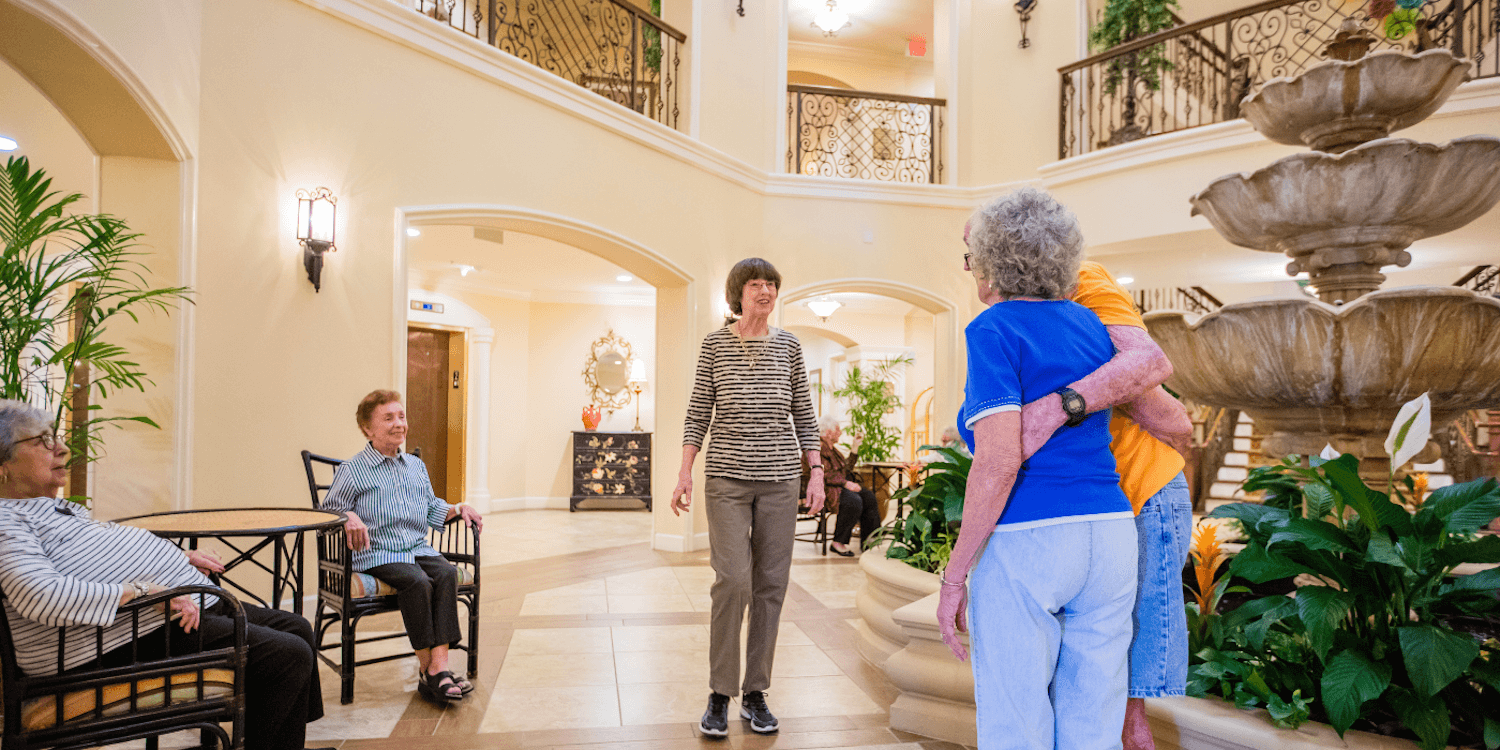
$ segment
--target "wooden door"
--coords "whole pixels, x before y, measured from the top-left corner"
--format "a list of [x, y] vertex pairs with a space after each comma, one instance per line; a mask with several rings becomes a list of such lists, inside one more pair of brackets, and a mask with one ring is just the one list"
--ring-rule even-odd
[[422, 459], [428, 470], [434, 492], [451, 503], [464, 501], [465, 391], [465, 339], [461, 331], [408, 328], [407, 390], [405, 403], [408, 421], [407, 451], [420, 449]]

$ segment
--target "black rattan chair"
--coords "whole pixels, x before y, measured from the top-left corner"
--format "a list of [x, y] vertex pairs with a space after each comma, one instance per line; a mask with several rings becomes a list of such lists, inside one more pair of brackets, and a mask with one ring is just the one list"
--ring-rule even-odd
[[[318, 657], [341, 674], [341, 704], [352, 703], [356, 667], [407, 657], [410, 653], [400, 653], [361, 660], [356, 660], [355, 649], [360, 644], [407, 637], [404, 632], [358, 639], [356, 633], [359, 621], [366, 616], [399, 611], [394, 592], [382, 593], [372, 577], [354, 572], [343, 527], [321, 532], [317, 540], [318, 558], [318, 605], [314, 626], [319, 646]], [[467, 674], [471, 679], [477, 675], [480, 584], [480, 543], [478, 534], [456, 515], [443, 529], [429, 532], [429, 543], [460, 570], [457, 598], [466, 606], [469, 615], [466, 641], [455, 647], [467, 652]], [[304, 451], [301, 455], [308, 481], [312, 506], [317, 509], [332, 480], [331, 475], [343, 461]], [[335, 624], [340, 627], [339, 641], [326, 643], [326, 634]], [[329, 483], [319, 483], [317, 474], [320, 469], [329, 472]], [[341, 657], [336, 661], [324, 652], [338, 649]], [[366, 592], [367, 586], [376, 592]]]
[[[141, 612], [182, 594], [214, 594], [231, 606], [235, 627], [235, 646], [155, 660], [139, 660], [122, 667], [80, 669], [50, 676], [28, 676], [18, 667], [9, 619], [0, 605], [0, 659], [3, 663], [4, 718], [3, 750], [28, 750], [46, 748], [84, 748], [145, 738], [148, 750], [156, 750], [159, 735], [187, 730], [200, 730], [204, 747], [244, 748], [246, 621], [242, 607], [230, 593], [213, 586], [185, 586], [135, 599], [120, 608], [116, 622], [129, 622], [138, 639]], [[88, 647], [95, 659], [102, 655], [102, 637], [95, 637]], [[65, 628], [56, 628], [61, 662]], [[184, 638], [203, 638], [200, 630]], [[231, 725], [227, 733], [220, 722]]]

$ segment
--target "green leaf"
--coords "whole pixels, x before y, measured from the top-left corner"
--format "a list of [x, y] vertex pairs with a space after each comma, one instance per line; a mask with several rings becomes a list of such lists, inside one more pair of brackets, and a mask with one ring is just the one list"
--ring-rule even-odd
[[1294, 690], [1291, 701], [1284, 700], [1277, 694], [1271, 693], [1267, 702], [1267, 710], [1271, 717], [1274, 725], [1294, 730], [1310, 718], [1309, 701], [1301, 696], [1301, 690]]
[[1403, 659], [1413, 685], [1423, 697], [1433, 696], [1462, 674], [1480, 653], [1480, 646], [1471, 638], [1424, 623], [1397, 628]]
[[1491, 568], [1470, 575], [1456, 576], [1453, 582], [1444, 587], [1444, 591], [1483, 591], [1490, 592], [1500, 589], [1500, 568]]
[[1379, 697], [1390, 683], [1391, 670], [1388, 665], [1374, 662], [1358, 652], [1346, 650], [1334, 656], [1325, 666], [1321, 682], [1321, 693], [1330, 723], [1341, 736], [1360, 716], [1360, 708], [1366, 702]]
[[1393, 685], [1386, 695], [1384, 702], [1392, 709], [1405, 727], [1415, 733], [1419, 739], [1419, 747], [1425, 750], [1444, 750], [1452, 727], [1446, 702], [1440, 698], [1420, 695]]
[[1500, 722], [1485, 716], [1484, 721], [1483, 740], [1486, 747], [1490, 750], [1495, 750], [1500, 747]]
[[1492, 477], [1456, 485], [1452, 485], [1435, 490], [1426, 500], [1419, 516], [1428, 514], [1442, 521], [1448, 531], [1456, 533], [1471, 533], [1500, 516], [1500, 484]]
[[1332, 646], [1334, 631], [1346, 620], [1355, 599], [1351, 594], [1322, 586], [1303, 586], [1297, 590], [1295, 598], [1299, 617], [1302, 621], [1310, 645], [1321, 660]]
[[1376, 562], [1410, 570], [1406, 563], [1401, 557], [1391, 539], [1383, 532], [1374, 532], [1371, 537], [1366, 551], [1365, 560], [1372, 562]]
[[1334, 499], [1333, 492], [1326, 486], [1319, 483], [1309, 483], [1303, 487], [1303, 494], [1307, 501], [1307, 518], [1312, 519], [1322, 519], [1330, 513], [1334, 506]]
[[1434, 562], [1440, 566], [1448, 567], [1464, 563], [1500, 563], [1500, 536], [1489, 535], [1476, 541], [1451, 545], [1434, 551]]
[[1272, 547], [1282, 542], [1293, 542], [1314, 550], [1325, 550], [1338, 553], [1355, 553], [1359, 551], [1347, 534], [1334, 525], [1323, 521], [1300, 518], [1290, 518], [1282, 529], [1271, 535], [1267, 546]]
[[1285, 522], [1289, 517], [1289, 513], [1283, 509], [1270, 507], [1252, 503], [1233, 503], [1220, 506], [1208, 515], [1209, 518], [1231, 518], [1239, 521], [1248, 534], [1259, 530], [1263, 521], [1269, 524], [1277, 524]]
[[1292, 577], [1307, 572], [1307, 568], [1288, 559], [1283, 555], [1269, 550], [1257, 544], [1251, 544], [1233, 557], [1230, 567], [1231, 574], [1250, 580], [1255, 583], [1260, 583]]

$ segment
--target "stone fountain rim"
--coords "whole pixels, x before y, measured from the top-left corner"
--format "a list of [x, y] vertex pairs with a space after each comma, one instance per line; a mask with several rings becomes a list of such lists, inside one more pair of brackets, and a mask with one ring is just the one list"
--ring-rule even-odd
[[1257, 309], [1300, 305], [1325, 314], [1333, 318], [1346, 317], [1365, 307], [1383, 303], [1386, 299], [1401, 299], [1419, 297], [1428, 299], [1454, 298], [1464, 302], [1471, 301], [1494, 307], [1500, 312], [1500, 298], [1488, 296], [1462, 287], [1431, 285], [1415, 285], [1375, 290], [1339, 307], [1311, 297], [1272, 297], [1255, 299], [1228, 305], [1209, 313], [1200, 315], [1186, 311], [1176, 310], [1159, 310], [1146, 313], [1142, 320], [1149, 320], [1182, 317], [1189, 331], [1195, 331], [1208, 321], [1227, 313]]
[[1435, 157], [1440, 157], [1450, 151], [1457, 145], [1475, 143], [1489, 143], [1500, 151], [1500, 137], [1480, 134], [1474, 134], [1458, 137], [1442, 143], [1432, 143], [1406, 138], [1387, 137], [1366, 142], [1340, 154], [1315, 151], [1305, 151], [1289, 155], [1252, 172], [1239, 172], [1224, 175], [1213, 180], [1204, 188], [1188, 200], [1192, 205], [1190, 216], [1202, 215], [1198, 203], [1220, 185], [1233, 182], [1249, 183], [1262, 175], [1269, 175], [1304, 162], [1312, 162], [1307, 169], [1330, 169], [1325, 163], [1339, 163], [1346, 159], [1351, 161], [1369, 158], [1380, 158], [1374, 154], [1390, 149], [1401, 149], [1423, 153], [1430, 153]]
[[1242, 108], [1261, 98], [1266, 90], [1291, 85], [1300, 79], [1304, 79], [1316, 75], [1321, 75], [1321, 71], [1339, 68], [1350, 68], [1364, 66], [1379, 58], [1400, 58], [1406, 60], [1415, 61], [1427, 58], [1447, 56], [1452, 59], [1451, 65], [1467, 67], [1465, 81], [1472, 80], [1474, 64], [1470, 58], [1455, 56], [1450, 49], [1434, 48], [1416, 53], [1395, 49], [1386, 49], [1373, 51], [1353, 61], [1327, 60], [1316, 64], [1293, 76], [1279, 76], [1269, 79], [1242, 100], [1241, 104]]

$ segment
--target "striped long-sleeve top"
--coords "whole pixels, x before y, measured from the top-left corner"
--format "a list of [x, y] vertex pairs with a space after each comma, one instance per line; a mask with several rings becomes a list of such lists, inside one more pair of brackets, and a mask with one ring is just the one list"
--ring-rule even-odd
[[[18, 665], [27, 673], [36, 676], [58, 673], [58, 627], [65, 626], [63, 670], [74, 668], [96, 658], [95, 626], [107, 626], [102, 636], [105, 653], [131, 641], [130, 618], [115, 618], [127, 582], [149, 582], [168, 588], [186, 585], [210, 585], [209, 579], [194, 568], [181, 549], [143, 529], [93, 521], [83, 507], [55, 498], [0, 501], [0, 588], [6, 595], [5, 609], [14, 638]], [[160, 629], [166, 621], [159, 607], [141, 610], [141, 634]], [[217, 602], [217, 597], [205, 596], [201, 603], [204, 609]]]
[[768, 336], [740, 339], [728, 325], [707, 335], [702, 345], [684, 427], [684, 444], [701, 448], [706, 435], [713, 433], [706, 457], [706, 475], [749, 481], [783, 481], [800, 477], [799, 451], [816, 450], [819, 444], [804, 357], [797, 337], [785, 330], [772, 328]]
[[448, 517], [450, 505], [435, 496], [425, 464], [415, 456], [402, 452], [393, 457], [385, 456], [368, 443], [366, 448], [339, 466], [321, 507], [336, 512], [353, 511], [368, 526], [371, 549], [353, 551], [353, 568], [360, 572], [389, 563], [415, 563], [415, 557], [441, 555], [427, 541], [427, 529], [441, 529]]

